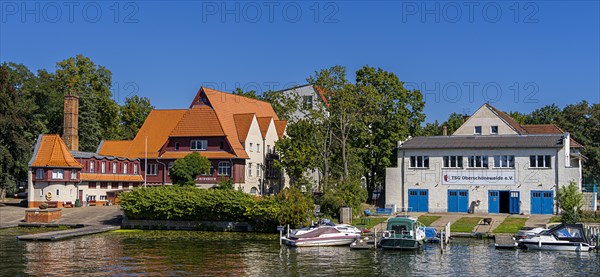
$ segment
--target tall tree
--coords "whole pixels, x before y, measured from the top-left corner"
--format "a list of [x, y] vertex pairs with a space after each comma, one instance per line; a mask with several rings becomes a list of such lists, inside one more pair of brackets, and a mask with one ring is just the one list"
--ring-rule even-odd
[[172, 180], [174, 184], [181, 185], [194, 186], [196, 177], [209, 171], [211, 164], [209, 160], [205, 157], [196, 152], [184, 156], [186, 157], [181, 159], [177, 159], [174, 164], [169, 173]]
[[144, 122], [148, 115], [154, 108], [151, 104], [150, 99], [145, 97], [140, 97], [135, 95], [130, 97], [126, 98], [124, 105], [120, 107], [121, 131], [121, 138], [126, 140], [133, 139]]

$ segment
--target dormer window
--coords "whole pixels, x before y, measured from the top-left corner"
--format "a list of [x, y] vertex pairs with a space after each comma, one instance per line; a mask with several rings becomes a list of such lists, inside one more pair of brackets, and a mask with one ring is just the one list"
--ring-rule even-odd
[[43, 179], [44, 177], [44, 169], [36, 169], [36, 179]]
[[482, 133], [482, 127], [480, 126], [475, 126], [474, 129], [474, 134], [477, 135], [481, 135]]
[[498, 126], [491, 126], [490, 133], [490, 134], [495, 135], [499, 134], [498, 133]]
[[53, 169], [52, 174], [52, 179], [64, 179], [64, 170], [62, 169]]
[[71, 174], [71, 179], [77, 179], [77, 171], [76, 169], [72, 169]]
[[207, 140], [192, 140], [191, 143], [191, 150], [207, 150]]
[[92, 161], [89, 161], [89, 171], [90, 173], [94, 173], [94, 161], [90, 160]]

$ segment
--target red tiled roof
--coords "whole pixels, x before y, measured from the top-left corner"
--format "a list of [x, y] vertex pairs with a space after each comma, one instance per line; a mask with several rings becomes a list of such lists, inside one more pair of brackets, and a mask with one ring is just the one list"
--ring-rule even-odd
[[131, 147], [133, 141], [131, 140], [104, 140], [101, 144], [99, 149], [98, 150], [98, 154], [102, 155], [115, 156], [125, 156], [127, 152]]
[[278, 137], [280, 140], [283, 136], [284, 135], [287, 123], [287, 121], [283, 120], [276, 120], [274, 121], [276, 129], [278, 136]]
[[263, 139], [265, 138], [271, 122], [272, 118], [270, 117], [258, 117], [257, 119], [258, 123]]
[[144, 181], [142, 176], [138, 174], [134, 175], [120, 174], [112, 174], [92, 173], [80, 173], [80, 179], [83, 181], [96, 181], [119, 182], [142, 182]]
[[[526, 131], [529, 134], [563, 134], [565, 133], [561, 128], [554, 124], [530, 124], [528, 125], [522, 125], [522, 126]], [[571, 147], [576, 148], [582, 148], [583, 146], [572, 138], [570, 140]]]
[[76, 161], [59, 135], [53, 134], [47, 134], [43, 135], [40, 135], [34, 151], [34, 155], [30, 163], [30, 167], [65, 167], [82, 168], [82, 165]]
[[206, 137], [223, 136], [225, 135], [217, 117], [214, 111], [211, 107], [204, 105], [195, 105], [186, 112], [171, 133], [170, 136], [175, 137]]
[[248, 113], [244, 114], [234, 114], [234, 119], [237, 131], [237, 132], [240, 142], [245, 142], [246, 139], [254, 117], [254, 113]]

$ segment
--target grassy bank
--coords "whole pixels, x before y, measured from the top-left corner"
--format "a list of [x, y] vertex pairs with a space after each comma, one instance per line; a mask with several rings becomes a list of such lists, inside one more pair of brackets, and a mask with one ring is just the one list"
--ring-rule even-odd
[[353, 224], [354, 226], [366, 229], [371, 229], [381, 223], [386, 221], [388, 219], [385, 217], [365, 217], [357, 220], [355, 220], [355, 224]]
[[472, 232], [475, 227], [480, 221], [483, 218], [479, 217], [463, 217], [458, 220], [451, 225], [451, 232], [470, 233]]
[[435, 216], [423, 215], [419, 217], [418, 220], [420, 222], [424, 225], [427, 226], [429, 226], [434, 222], [440, 218], [442, 217], [440, 216]]
[[511, 233], [513, 234], [518, 232], [525, 224], [527, 220], [527, 218], [523, 218], [507, 217], [497, 228], [492, 231], [495, 233]]

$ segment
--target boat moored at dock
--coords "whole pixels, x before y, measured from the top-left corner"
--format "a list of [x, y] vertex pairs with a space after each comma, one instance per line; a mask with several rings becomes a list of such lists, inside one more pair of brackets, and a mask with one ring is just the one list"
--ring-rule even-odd
[[420, 248], [423, 244], [426, 236], [424, 226], [418, 222], [416, 218], [410, 217], [395, 217], [388, 220], [386, 231], [383, 232], [379, 245], [381, 248], [386, 249], [411, 250]]

